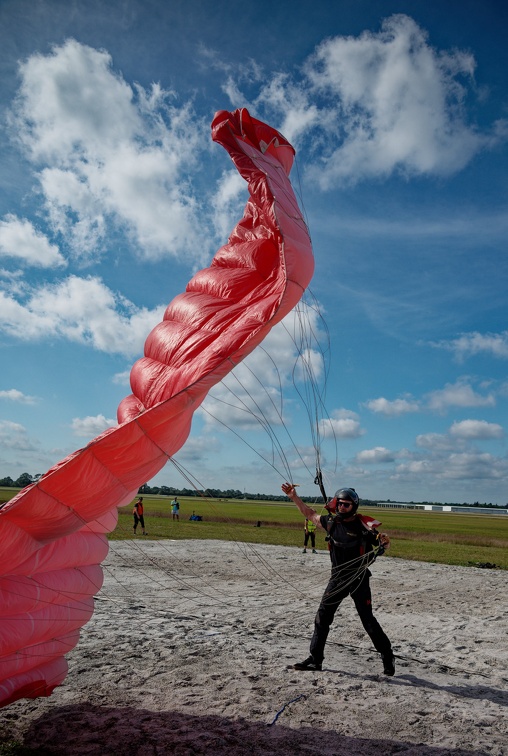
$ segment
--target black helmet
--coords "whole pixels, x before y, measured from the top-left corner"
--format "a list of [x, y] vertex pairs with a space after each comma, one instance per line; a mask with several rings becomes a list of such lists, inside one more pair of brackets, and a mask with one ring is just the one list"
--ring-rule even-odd
[[352, 515], [357, 511], [359, 504], [359, 497], [354, 488], [342, 488], [337, 491], [334, 495], [334, 499], [337, 507], [340, 499], [352, 502], [353, 506], [351, 512]]

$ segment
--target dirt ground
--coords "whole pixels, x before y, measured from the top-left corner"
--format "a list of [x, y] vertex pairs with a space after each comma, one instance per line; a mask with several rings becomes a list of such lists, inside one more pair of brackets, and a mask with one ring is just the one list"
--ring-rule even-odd
[[343, 603], [332, 627], [322, 672], [296, 672], [291, 665], [307, 656], [314, 615], [331, 568], [327, 552], [301, 554], [301, 549], [210, 541], [138, 541], [113, 542], [105, 566], [105, 584], [96, 601], [96, 610], [69, 659], [70, 672], [64, 684], [47, 699], [18, 701], [0, 711], [0, 744], [15, 740], [39, 754], [117, 756], [155, 754], [225, 754], [232, 756], [267, 754], [380, 755], [457, 756], [508, 753], [508, 598], [507, 572], [412, 562], [383, 556], [374, 563], [371, 582], [375, 614], [391, 640], [396, 656], [396, 676], [384, 676], [380, 659], [365, 634], [350, 598]]

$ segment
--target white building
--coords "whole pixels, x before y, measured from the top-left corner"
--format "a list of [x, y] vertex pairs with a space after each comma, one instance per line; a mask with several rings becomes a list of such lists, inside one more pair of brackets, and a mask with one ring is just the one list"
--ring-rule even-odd
[[480, 514], [507, 515], [508, 509], [496, 507], [482, 507], [460, 506], [447, 505], [429, 504], [419, 504], [399, 502], [378, 502], [377, 507], [396, 509], [414, 509], [430, 511], [452, 512], [457, 513]]

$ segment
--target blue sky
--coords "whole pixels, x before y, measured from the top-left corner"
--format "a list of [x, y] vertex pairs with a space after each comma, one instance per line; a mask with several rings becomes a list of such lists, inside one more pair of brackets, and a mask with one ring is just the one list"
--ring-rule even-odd
[[[508, 66], [505, 34], [508, 11], [499, 2], [383, 2], [348, 0], [246, 5], [230, 2], [79, 2], [0, 0], [0, 118], [0, 477], [42, 472], [116, 421], [116, 406], [129, 391], [128, 372], [165, 307], [223, 242], [241, 213], [247, 193], [222, 148], [211, 143], [209, 126], [215, 110], [244, 107], [283, 132], [298, 151], [292, 178], [312, 235], [317, 268], [310, 293], [319, 304], [322, 320], [309, 308], [308, 323], [321, 342], [311, 350], [316, 386], [291, 380], [297, 354], [280, 328], [226, 386], [219, 386], [195, 418], [191, 437], [176, 459], [200, 487], [276, 493], [288, 470], [303, 494], [314, 494], [316, 429], [327, 491], [348, 484], [366, 498], [507, 504], [508, 498], [507, 260]], [[153, 482], [180, 487], [188, 482], [170, 463]], [[311, 404], [314, 390], [326, 391], [326, 414]], [[274, 443], [253, 416], [262, 411], [268, 419]], [[243, 399], [256, 402], [250, 413], [233, 408]]]

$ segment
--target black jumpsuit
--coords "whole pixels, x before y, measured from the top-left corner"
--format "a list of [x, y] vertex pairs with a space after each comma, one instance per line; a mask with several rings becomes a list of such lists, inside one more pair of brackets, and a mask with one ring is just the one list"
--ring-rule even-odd
[[373, 561], [374, 555], [372, 549], [377, 540], [377, 533], [367, 530], [358, 517], [350, 522], [341, 522], [336, 516], [321, 516], [321, 525], [327, 530], [330, 537], [330, 553], [332, 564], [332, 574], [316, 614], [314, 631], [309, 651], [317, 663], [322, 663], [324, 656], [324, 648], [335, 613], [343, 599], [351, 595], [364, 628], [370, 637], [376, 650], [385, 655], [391, 655], [391, 643], [373, 615], [369, 579], [371, 574], [366, 565]]

